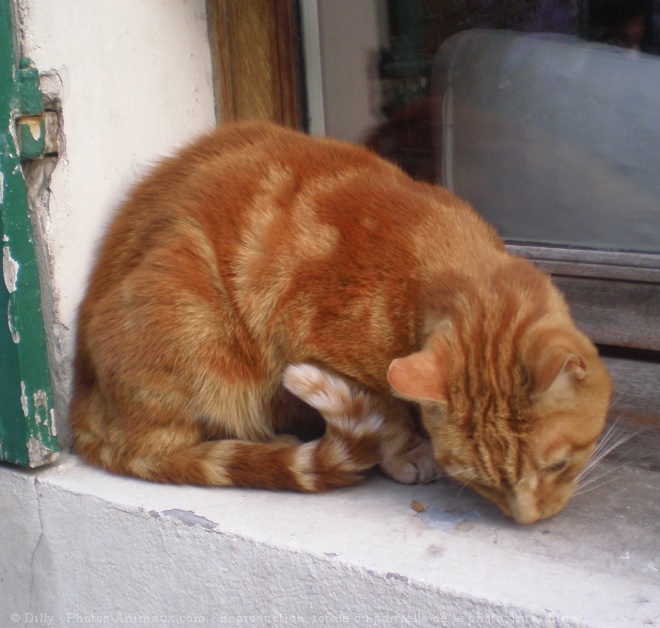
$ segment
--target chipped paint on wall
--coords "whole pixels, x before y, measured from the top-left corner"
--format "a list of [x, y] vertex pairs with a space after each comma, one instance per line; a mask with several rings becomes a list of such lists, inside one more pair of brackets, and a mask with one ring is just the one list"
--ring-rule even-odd
[[42, 132], [42, 121], [41, 117], [35, 116], [37, 117], [25, 117], [20, 120], [20, 124], [28, 128], [33, 139], [33, 140], [37, 141], [41, 140]]
[[15, 292], [18, 278], [19, 268], [19, 264], [12, 258], [10, 250], [8, 246], [3, 246], [3, 276], [6, 287], [10, 294]]
[[51, 408], [49, 412], [50, 422], [50, 429], [53, 436], [57, 436], [57, 430], [56, 425], [55, 412], [54, 408]]
[[20, 342], [20, 334], [16, 329], [14, 323], [14, 319], [12, 311], [12, 303], [10, 300], [8, 303], [8, 325], [11, 336], [14, 343], [17, 344]]
[[50, 463], [58, 457], [58, 455], [50, 449], [44, 446], [41, 441], [33, 437], [31, 437], [28, 442], [28, 455], [31, 467], [39, 466]]
[[179, 521], [188, 527], [199, 526], [207, 530], [213, 530], [218, 527], [219, 524], [212, 521], [189, 510], [171, 509], [159, 513], [152, 511], [149, 512], [150, 516], [158, 519], [161, 515], [175, 519]]
[[24, 380], [21, 383], [21, 404], [24, 416], [27, 418], [28, 416], [28, 400], [26, 392], [26, 386]]
[[35, 417], [37, 424], [41, 424], [42, 422], [47, 423], [48, 413], [49, 410], [48, 405], [48, 396], [45, 390], [39, 390], [33, 394]]
[[16, 141], [18, 134], [32, 144], [43, 144], [45, 123], [40, 116], [43, 97], [40, 91], [38, 70], [21, 61], [18, 68], [16, 61], [21, 51], [13, 49], [21, 35], [13, 33], [13, 2], [0, 2], [0, 79], [2, 95], [0, 99], [0, 117], [4, 122], [0, 131], [0, 216], [2, 239], [2, 278], [5, 287], [0, 289], [1, 311], [7, 322], [0, 321], [2, 352], [0, 356], [0, 421], [4, 442], [0, 459], [17, 465], [33, 467], [52, 460], [60, 448], [49, 425], [52, 400], [46, 345], [47, 341], [42, 314], [39, 270], [25, 176], [37, 176], [26, 164], [24, 173]]

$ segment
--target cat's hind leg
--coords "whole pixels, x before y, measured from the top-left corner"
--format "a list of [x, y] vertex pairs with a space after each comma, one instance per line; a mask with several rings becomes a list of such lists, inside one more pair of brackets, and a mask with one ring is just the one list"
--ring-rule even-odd
[[375, 414], [362, 424], [356, 424], [347, 413], [364, 414], [368, 409], [368, 396], [359, 394], [352, 395], [346, 384], [318, 371], [316, 380], [310, 377], [311, 368], [305, 370], [304, 382], [300, 372], [288, 371], [287, 384], [299, 392], [302, 386], [322, 385], [329, 393], [314, 401], [325, 415], [326, 431], [318, 440], [302, 443], [292, 436], [283, 435], [261, 442], [224, 438], [209, 441], [203, 420], [190, 420], [181, 407], [169, 406], [158, 396], [158, 408], [150, 407], [148, 394], [143, 394], [129, 404], [109, 404], [96, 384], [79, 386], [71, 415], [72, 421], [77, 424], [75, 450], [87, 461], [119, 474], [133, 476], [152, 481], [210, 486], [233, 486], [313, 492], [354, 484], [361, 480], [360, 473], [378, 463], [381, 420]]
[[307, 492], [316, 492], [357, 483], [362, 479], [361, 473], [379, 463], [383, 418], [373, 405], [373, 397], [365, 391], [353, 390], [346, 381], [310, 364], [290, 365], [285, 371], [282, 381], [284, 388], [319, 412], [325, 421], [325, 432], [320, 438], [301, 444], [295, 436], [280, 435], [265, 443], [250, 443], [242, 441], [220, 441], [204, 444], [209, 446], [209, 453], [205, 457], [209, 470], [222, 467], [231, 485], [296, 490]]

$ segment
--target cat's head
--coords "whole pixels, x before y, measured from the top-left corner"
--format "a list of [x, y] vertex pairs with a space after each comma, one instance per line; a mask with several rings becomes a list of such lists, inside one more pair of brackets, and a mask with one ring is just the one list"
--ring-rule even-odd
[[424, 425], [431, 438], [436, 460], [458, 481], [471, 487], [499, 506], [502, 511], [520, 523], [530, 523], [555, 515], [564, 507], [576, 488], [576, 478], [591, 457], [604, 426], [611, 393], [610, 379], [592, 343], [577, 330], [538, 329], [511, 347], [480, 342], [478, 338], [458, 340], [455, 335], [446, 332], [435, 334], [421, 351], [393, 361], [387, 378], [397, 395], [420, 403]]

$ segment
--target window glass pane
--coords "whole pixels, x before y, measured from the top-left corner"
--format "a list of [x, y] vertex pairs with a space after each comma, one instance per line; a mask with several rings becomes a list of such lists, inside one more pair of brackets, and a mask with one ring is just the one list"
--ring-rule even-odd
[[420, 179], [438, 181], [470, 201], [509, 241], [660, 253], [660, 59], [658, 52], [660, 2], [651, 0], [378, 0], [318, 0], [326, 134], [364, 142]]

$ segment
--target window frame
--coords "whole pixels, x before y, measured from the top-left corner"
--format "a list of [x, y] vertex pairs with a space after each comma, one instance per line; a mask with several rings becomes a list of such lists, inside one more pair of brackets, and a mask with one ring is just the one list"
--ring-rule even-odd
[[[22, 167], [27, 159], [37, 158], [39, 154], [26, 151], [26, 147], [33, 149], [46, 135], [38, 73], [26, 59], [17, 64], [13, 38], [12, 9], [8, 0], [0, 0], [0, 229], [2, 233], [3, 271], [4, 280], [0, 290], [0, 301], [3, 311], [4, 324], [0, 332], [0, 460], [25, 467], [38, 467], [57, 460], [60, 449], [56, 436], [55, 415], [41, 303], [41, 294], [34, 235], [31, 224], [27, 189]], [[26, 143], [22, 131], [27, 125], [29, 135]]]
[[207, 15], [213, 67], [216, 104], [216, 116], [219, 122], [255, 118], [267, 119], [289, 127], [303, 129], [304, 93], [302, 69], [303, 65], [298, 1], [291, 0], [207, 0]]

